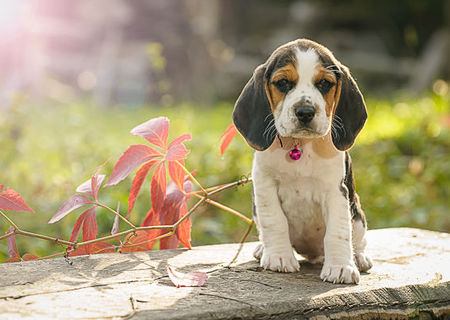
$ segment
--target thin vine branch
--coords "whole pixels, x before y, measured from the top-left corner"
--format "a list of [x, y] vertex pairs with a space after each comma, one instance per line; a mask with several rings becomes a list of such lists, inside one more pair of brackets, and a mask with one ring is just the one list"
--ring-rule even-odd
[[116, 211], [109, 207], [102, 204], [97, 201], [95, 202], [93, 202], [91, 203], [97, 206], [101, 207], [108, 210], [109, 211], [113, 213], [117, 216], [123, 221], [129, 225], [132, 229], [136, 229], [136, 225], [135, 227], [134, 224], [133, 224], [127, 219], [121, 215]]
[[202, 191], [206, 196], [208, 193], [198, 181], [187, 169], [184, 165], [177, 160], [176, 161], [176, 162], [185, 172], [192, 180]]
[[1, 210], [0, 211], [0, 215], [2, 215], [4, 219], [8, 221], [10, 225], [14, 227], [14, 229], [19, 229], [15, 223]]

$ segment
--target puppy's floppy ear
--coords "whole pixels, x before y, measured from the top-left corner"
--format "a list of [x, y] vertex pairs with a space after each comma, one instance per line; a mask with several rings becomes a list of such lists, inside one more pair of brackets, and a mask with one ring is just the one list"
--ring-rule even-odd
[[260, 151], [267, 149], [272, 143], [276, 135], [276, 130], [272, 130], [268, 127], [273, 123], [273, 116], [268, 98], [266, 94], [265, 83], [265, 79], [266, 65], [260, 65], [255, 70], [252, 77], [245, 86], [236, 103], [233, 113], [233, 120], [235, 125], [239, 131], [244, 137], [249, 145], [253, 148]]
[[341, 85], [341, 90], [338, 104], [333, 119], [333, 126], [335, 129], [336, 134], [332, 135], [333, 142], [336, 148], [342, 151], [349, 149], [354, 143], [356, 137], [364, 125], [367, 118], [367, 113], [365, 103], [362, 95], [355, 81], [352, 77], [348, 68], [340, 64], [338, 64], [341, 71], [340, 77]]

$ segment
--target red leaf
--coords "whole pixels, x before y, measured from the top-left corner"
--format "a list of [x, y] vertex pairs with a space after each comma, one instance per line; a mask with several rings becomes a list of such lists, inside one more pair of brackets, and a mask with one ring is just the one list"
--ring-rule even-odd
[[[115, 215], [115, 220], [114, 218], [113, 226], [111, 232], [112, 235], [114, 235], [118, 233], [119, 231], [119, 216], [117, 215]], [[119, 201], [117, 207], [116, 211], [119, 215], [120, 213], [120, 203]]]
[[90, 204], [91, 202], [85, 195], [79, 194], [75, 194], [64, 203], [57, 212], [50, 220], [48, 223], [52, 223], [56, 222], [60, 220], [69, 213], [74, 210], [78, 208], [87, 204]]
[[131, 133], [134, 135], [143, 137], [152, 144], [153, 144], [162, 149], [166, 150], [167, 139], [168, 135], [169, 125], [169, 120], [165, 117], [159, 117], [150, 120], [138, 126], [131, 130]]
[[37, 256], [32, 254], [26, 253], [27, 254], [23, 255], [22, 259], [25, 261], [28, 261], [37, 260], [40, 258]]
[[[151, 230], [142, 230], [135, 233], [137, 234], [131, 234], [125, 238], [124, 242], [124, 246], [119, 250], [122, 252], [127, 252], [146, 251], [152, 249], [156, 241], [149, 241], [169, 231], [162, 229], [153, 229]], [[156, 226], [160, 225], [160, 223], [157, 215], [155, 215], [152, 208], [147, 214], [141, 226]]]
[[156, 214], [159, 215], [164, 204], [166, 193], [167, 184], [166, 177], [166, 170], [165, 163], [163, 162], [157, 166], [153, 174], [151, 182], [151, 195], [152, 207]]
[[96, 169], [92, 176], [91, 181], [91, 189], [93, 194], [92, 195], [97, 202], [97, 200], [98, 192], [103, 181], [105, 177], [105, 175], [98, 175], [99, 172], [106, 163], [106, 162], [104, 163], [98, 167]]
[[[83, 230], [83, 241], [87, 241], [96, 239], [97, 233], [97, 224], [95, 212], [95, 208], [90, 208], [92, 209], [89, 209], [84, 213], [85, 217], [83, 223], [82, 232]], [[93, 245], [94, 244], [90, 244], [85, 246], [88, 253], [91, 253], [91, 249]]]
[[10, 263], [21, 262], [21, 259], [18, 257], [15, 257], [11, 258], [5, 261], [5, 263]]
[[79, 234], [80, 231], [84, 221], [86, 211], [84, 213], [80, 215], [75, 224], [71, 235], [70, 242], [74, 242], [77, 241]]
[[[172, 180], [179, 189], [179, 190], [183, 190], [184, 176], [184, 172], [183, 168], [176, 162], [174, 161], [170, 161], [169, 160], [168, 165], [169, 174]], [[178, 161], [183, 165], [184, 165], [184, 161], [182, 160]]]
[[129, 252], [146, 251], [151, 250], [148, 240], [147, 231], [138, 231], [134, 234], [130, 234], [126, 237], [124, 241], [124, 245], [120, 248], [120, 252], [122, 253]]
[[[95, 239], [97, 234], [97, 224], [95, 214], [95, 208], [90, 208], [81, 214], [77, 220], [74, 226], [70, 240], [72, 242], [76, 242], [78, 238], [81, 227], [83, 231], [83, 241], [87, 241]], [[85, 249], [88, 254], [92, 248], [92, 244], [87, 245]]]
[[[35, 212], [27, 206], [24, 201], [16, 191], [8, 187], [4, 190], [4, 191], [0, 193], [0, 209], [19, 211], [27, 211], [32, 213], [36, 213]], [[1, 185], [0, 191], [3, 189], [3, 185]]]
[[116, 215], [113, 223], [113, 226], [111, 230], [111, 235], [114, 235], [118, 233], [119, 231], [119, 216]]
[[225, 151], [237, 133], [238, 132], [234, 124], [232, 124], [228, 126], [225, 132], [221, 135], [220, 140], [221, 140], [220, 151], [221, 155], [223, 155]]
[[[190, 249], [192, 248], [190, 243], [191, 239], [191, 228], [192, 224], [190, 219], [189, 217], [185, 220], [177, 227], [176, 232], [177, 237], [179, 241], [185, 248]], [[184, 202], [181, 206], [179, 212], [179, 218], [183, 217], [188, 211], [186, 202]]]
[[[166, 200], [165, 200], [163, 209], [159, 216], [160, 223], [165, 225], [169, 225], [173, 224], [179, 220], [186, 211], [187, 213], [187, 207], [183, 205], [186, 200], [184, 194], [176, 187], [174, 183], [169, 183], [167, 190]], [[178, 227], [175, 234], [169, 237], [160, 240], [160, 249], [173, 249], [178, 247], [180, 242], [178, 235]], [[183, 245], [188, 248], [190, 248], [190, 229], [189, 222], [184, 221], [180, 226], [182, 229], [183, 241]], [[191, 192], [192, 188], [192, 184], [189, 181], [184, 184], [184, 190], [187, 192]], [[181, 213], [184, 209], [186, 210], [183, 214]], [[188, 236], [185, 232], [189, 232]]]
[[183, 134], [172, 140], [169, 145], [169, 149], [173, 146], [177, 144], [180, 144], [187, 140], [191, 140], [192, 138], [193, 137], [189, 134]]
[[[102, 183], [105, 177], [105, 175], [93, 175], [90, 179], [86, 181], [79, 186], [77, 187], [76, 192], [84, 193], [97, 199], [98, 190], [99, 190]], [[93, 193], [92, 189], [94, 185], [94, 191]]]
[[170, 160], [173, 161], [178, 160], [182, 160], [186, 158], [190, 151], [186, 149], [186, 147], [182, 144], [176, 144], [171, 147], [170, 147], [165, 156], [166, 160]]
[[[155, 214], [153, 209], [151, 209], [147, 214], [141, 226], [156, 226], [161, 224], [158, 216]], [[166, 232], [167, 232], [167, 230], [161, 229], [152, 229], [154, 230], [150, 230], [144, 231], [146, 239], [149, 240], [156, 239], [154, 238], [158, 237]], [[156, 242], [157, 241], [149, 241], [147, 244], [147, 249], [145, 250], [151, 250]]]
[[185, 274], [177, 271], [168, 266], [167, 269], [168, 275], [172, 283], [177, 287], [198, 287], [204, 285], [208, 277], [205, 272], [195, 271]]
[[135, 178], [134, 178], [132, 183], [132, 187], [130, 191], [128, 202], [128, 213], [126, 217], [127, 219], [130, 215], [134, 207], [135, 203], [135, 202], [138, 196], [144, 181], [147, 176], [149, 172], [153, 167], [159, 160], [160, 159], [155, 159], [151, 160], [140, 168], [137, 172]]
[[82, 246], [78, 248], [74, 251], [69, 253], [69, 256], [76, 256], [92, 254], [112, 253], [115, 252], [115, 246], [114, 246], [109, 243], [103, 241], [99, 241], [91, 245], [92, 247], [88, 250], [87, 246]]
[[155, 158], [156, 157], [163, 156], [161, 153], [148, 146], [144, 145], [133, 145], [128, 148], [117, 162], [109, 179], [105, 186], [115, 185], [126, 178], [129, 174], [142, 164]]
[[[15, 258], [16, 257], [20, 258], [16, 243], [15, 234], [11, 234], [7, 239], [8, 252], [11, 258]], [[13, 226], [12, 226], [7, 230], [6, 234], [13, 232], [15, 230]]]

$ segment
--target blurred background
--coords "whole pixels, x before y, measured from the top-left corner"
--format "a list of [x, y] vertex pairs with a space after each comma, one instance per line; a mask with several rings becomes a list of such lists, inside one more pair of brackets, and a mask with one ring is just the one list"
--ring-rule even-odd
[[[339, 60], [350, 67], [366, 99], [370, 118], [352, 151], [357, 187], [371, 228], [407, 226], [450, 232], [450, 133], [449, 83], [450, 77], [450, 0], [380, 0], [376, 1], [286, 0], [281, 1], [257, 0], [77, 0], [0, 0], [0, 183], [18, 191], [36, 214], [7, 212], [22, 229], [69, 239], [74, 222], [82, 211], [74, 212], [55, 225], [47, 225], [47, 221], [101, 163], [110, 159], [102, 173], [109, 174], [117, 160], [130, 144], [145, 143], [128, 133], [132, 128], [149, 119], [162, 115], [171, 118], [171, 137], [190, 132], [194, 139], [186, 144], [191, 151], [186, 164], [190, 170], [199, 169], [197, 177], [204, 186], [228, 183], [250, 174], [252, 151], [238, 136], [223, 157], [219, 153], [219, 137], [230, 123], [233, 104], [255, 67], [263, 62], [278, 45], [299, 38], [310, 38], [330, 48]], [[204, 205], [193, 218], [193, 245], [239, 241], [246, 228], [245, 222], [223, 211]], [[247, 185], [217, 195], [217, 200], [251, 216], [251, 186]], [[113, 208], [119, 200], [125, 209], [131, 182], [131, 177], [115, 187], [103, 189], [101, 200]], [[61, 249], [43, 241], [19, 238], [19, 251], [45, 255]], [[131, 220], [139, 224], [150, 206], [150, 184], [146, 183]], [[114, 217], [98, 210], [99, 233], [108, 235]], [[6, 240], [0, 243], [0, 261], [4, 261], [7, 254]], [[0, 219], [0, 232], [10, 227]], [[257, 239], [254, 231], [249, 240]]]

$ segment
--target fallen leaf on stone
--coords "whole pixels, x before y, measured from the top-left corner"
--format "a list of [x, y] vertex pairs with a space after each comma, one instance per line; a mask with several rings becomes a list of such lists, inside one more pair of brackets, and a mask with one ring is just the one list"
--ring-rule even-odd
[[207, 273], [199, 271], [194, 271], [186, 274], [177, 271], [168, 266], [167, 269], [168, 275], [172, 283], [177, 287], [194, 287], [203, 286], [207, 279]]

